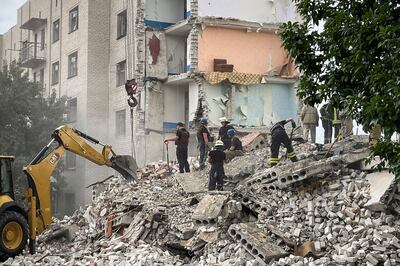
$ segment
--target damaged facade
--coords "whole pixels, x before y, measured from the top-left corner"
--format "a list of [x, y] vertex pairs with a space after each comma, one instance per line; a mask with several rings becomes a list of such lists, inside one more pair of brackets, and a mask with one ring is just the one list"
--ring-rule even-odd
[[[296, 78], [293, 63], [282, 48], [277, 32], [281, 22], [300, 20], [291, 1], [273, 1], [253, 0], [251, 6], [244, 0], [225, 1], [185, 0], [138, 0], [88, 1], [29, 0], [17, 10], [17, 24], [0, 37], [0, 65], [5, 66], [14, 61], [24, 67], [32, 81], [40, 82], [48, 95], [53, 92], [68, 96], [68, 121], [70, 125], [111, 145], [121, 154], [136, 154], [139, 165], [166, 158], [165, 146], [162, 141], [165, 135], [173, 133], [177, 122], [182, 121], [193, 128], [199, 117], [208, 115], [211, 126], [219, 126], [218, 117], [225, 116], [232, 120], [233, 124], [247, 126], [269, 126], [273, 120], [296, 116], [297, 102], [295, 95]], [[85, 187], [114, 173], [102, 169], [68, 152], [65, 157], [67, 185], [58, 195], [56, 211], [70, 213], [78, 206], [90, 201], [90, 194]], [[125, 80], [136, 78], [139, 89], [139, 105], [133, 110], [133, 146], [131, 136], [131, 119], [124, 86]], [[191, 141], [191, 155], [195, 156], [196, 140]]]
[[[280, 24], [287, 21], [297, 21], [299, 18], [291, 1], [268, 2], [256, 1], [250, 5], [245, 1], [169, 1], [167, 5], [164, 1], [147, 0], [142, 2], [143, 6], [145, 30], [138, 38], [143, 40], [142, 54], [136, 58], [145, 58], [144, 75], [145, 84], [142, 90], [142, 97], [145, 101], [144, 137], [138, 136], [138, 147], [143, 147], [144, 154], [138, 155], [139, 163], [161, 159], [159, 154], [165, 153], [162, 139], [165, 133], [173, 133], [178, 121], [184, 122], [189, 127], [194, 129], [201, 116], [208, 116], [211, 127], [219, 126], [219, 118], [224, 116], [231, 120], [234, 125], [249, 127], [269, 126], [275, 121], [289, 117], [296, 117], [297, 101], [295, 94], [298, 73], [295, 71], [293, 61], [282, 47], [278, 32]], [[195, 139], [192, 143], [192, 155], [195, 155]]]

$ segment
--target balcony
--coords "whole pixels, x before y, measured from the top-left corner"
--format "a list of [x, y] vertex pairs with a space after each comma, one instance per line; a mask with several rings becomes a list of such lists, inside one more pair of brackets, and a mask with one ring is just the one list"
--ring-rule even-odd
[[44, 63], [45, 63], [46, 59], [46, 49], [45, 45], [43, 48], [40, 44], [31, 43], [21, 49], [20, 54], [20, 63], [21, 67], [30, 68], [35, 68], [39, 66]]
[[34, 30], [38, 29], [47, 23], [47, 19], [39, 18], [31, 18], [28, 20], [20, 26], [21, 29], [25, 29], [34, 31]]

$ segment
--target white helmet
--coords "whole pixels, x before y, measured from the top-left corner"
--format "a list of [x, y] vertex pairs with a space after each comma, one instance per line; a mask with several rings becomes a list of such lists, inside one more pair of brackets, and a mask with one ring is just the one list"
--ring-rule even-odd
[[223, 142], [221, 140], [217, 140], [215, 144], [215, 147], [224, 147], [225, 146]]
[[229, 121], [226, 117], [222, 117], [219, 119], [221, 123], [225, 123], [225, 122], [229, 123]]

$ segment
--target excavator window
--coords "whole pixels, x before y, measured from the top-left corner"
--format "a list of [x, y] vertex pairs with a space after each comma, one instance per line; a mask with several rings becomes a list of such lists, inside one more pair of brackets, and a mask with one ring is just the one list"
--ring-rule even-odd
[[8, 195], [12, 198], [14, 198], [13, 188], [12, 169], [12, 160], [8, 159], [0, 159], [0, 195]]

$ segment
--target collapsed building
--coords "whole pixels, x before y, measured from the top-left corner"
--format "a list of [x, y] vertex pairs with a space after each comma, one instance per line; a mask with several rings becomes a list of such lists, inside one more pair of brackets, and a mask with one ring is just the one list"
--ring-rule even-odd
[[[234, 159], [226, 165], [225, 191], [206, 191], [207, 169], [179, 175], [175, 165], [170, 173], [165, 162], [153, 163], [139, 170], [139, 180], [130, 183], [118, 177], [111, 177], [106, 181], [93, 184], [93, 201], [88, 207], [77, 210], [73, 215], [62, 220], [55, 219], [53, 227], [40, 237], [37, 255], [22, 255], [6, 261], [4, 265], [254, 265], [398, 265], [400, 261], [399, 219], [400, 211], [399, 187], [394, 181], [394, 176], [387, 171], [375, 172], [364, 160], [369, 154], [367, 138], [356, 136], [335, 144], [332, 148], [302, 142], [301, 138], [295, 138], [294, 148], [300, 160], [294, 163], [283, 158], [277, 166], [270, 168], [265, 162], [269, 154], [268, 149], [253, 148], [250, 141], [245, 155]], [[253, 133], [254, 140], [261, 138]]]

